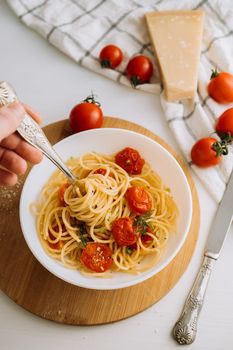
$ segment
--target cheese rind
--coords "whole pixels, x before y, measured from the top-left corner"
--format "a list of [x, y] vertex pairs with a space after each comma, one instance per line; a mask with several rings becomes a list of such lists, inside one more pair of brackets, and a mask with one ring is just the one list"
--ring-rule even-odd
[[203, 27], [204, 13], [200, 10], [181, 11], [169, 11], [148, 13], [145, 15], [151, 38], [158, 60], [162, 77], [165, 92], [165, 96], [168, 101], [174, 101], [189, 98], [193, 98], [196, 92], [197, 86], [199, 59], [200, 61], [200, 52]]

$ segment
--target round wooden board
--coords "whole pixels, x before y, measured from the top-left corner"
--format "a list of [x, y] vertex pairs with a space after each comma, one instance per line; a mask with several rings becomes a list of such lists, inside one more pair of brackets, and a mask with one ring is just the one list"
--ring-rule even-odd
[[[193, 215], [189, 234], [181, 250], [171, 263], [158, 274], [139, 285], [118, 290], [100, 291], [80, 288], [62, 281], [46, 270], [34, 257], [27, 246], [22, 234], [19, 219], [19, 202], [22, 186], [26, 175], [20, 181], [18, 185], [12, 188], [0, 187], [0, 288], [19, 305], [38, 316], [61, 323], [79, 325], [91, 325], [107, 323], [123, 319], [139, 313], [155, 303], [172, 289], [184, 272], [190, 261], [197, 241], [199, 228], [199, 206], [197, 194], [192, 178], [182, 159], [160, 138], [145, 128], [127, 121], [106, 116], [104, 123], [104, 127], [124, 128], [139, 132], [151, 138], [159, 143], [175, 156], [182, 167], [187, 177], [192, 192], [193, 206]], [[50, 141], [54, 143], [71, 134], [67, 119], [47, 126], [44, 130]]]

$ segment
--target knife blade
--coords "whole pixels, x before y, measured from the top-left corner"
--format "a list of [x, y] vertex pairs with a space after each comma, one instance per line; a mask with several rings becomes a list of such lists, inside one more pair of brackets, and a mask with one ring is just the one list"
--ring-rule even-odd
[[233, 214], [233, 170], [228, 182], [226, 189], [224, 193], [223, 198], [219, 206], [215, 217], [211, 226], [211, 230], [209, 235], [207, 241], [205, 249], [205, 255], [213, 258], [218, 260], [219, 255], [227, 234], [231, 225]]
[[221, 202], [217, 210], [217, 212], [213, 221], [211, 227], [207, 240], [204, 252], [204, 258], [192, 288], [187, 298], [180, 317], [173, 328], [173, 335], [179, 344], [191, 344], [195, 340], [197, 332], [197, 323], [204, 300], [205, 295], [211, 273], [217, 259], [218, 259], [219, 255], [232, 221], [233, 213], [233, 171], [232, 171]]

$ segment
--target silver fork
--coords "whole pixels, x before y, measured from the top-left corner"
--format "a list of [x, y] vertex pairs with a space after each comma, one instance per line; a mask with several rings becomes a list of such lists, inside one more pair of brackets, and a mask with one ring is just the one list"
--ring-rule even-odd
[[[53, 148], [42, 130], [38, 124], [32, 119], [28, 113], [26, 113], [24, 118], [17, 129], [18, 132], [25, 140], [36, 148], [42, 151], [42, 153], [60, 169], [67, 177], [69, 181], [73, 183], [77, 181], [76, 177], [74, 175]], [[14, 90], [10, 84], [4, 81], [0, 82], [0, 108], [11, 103], [18, 100], [17, 96]]]

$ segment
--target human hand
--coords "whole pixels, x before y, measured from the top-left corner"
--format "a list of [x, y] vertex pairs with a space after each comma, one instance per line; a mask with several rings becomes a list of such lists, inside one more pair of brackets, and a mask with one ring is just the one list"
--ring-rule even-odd
[[18, 102], [15, 102], [10, 105], [0, 109], [0, 185], [15, 185], [18, 179], [18, 175], [25, 174], [27, 167], [27, 161], [28, 161], [34, 164], [39, 163], [42, 159], [42, 153], [22, 139], [16, 132], [16, 130], [19, 125], [24, 117], [26, 111], [38, 122], [42, 121], [41, 120], [38, 114], [31, 109], [31, 107], [22, 104]]

